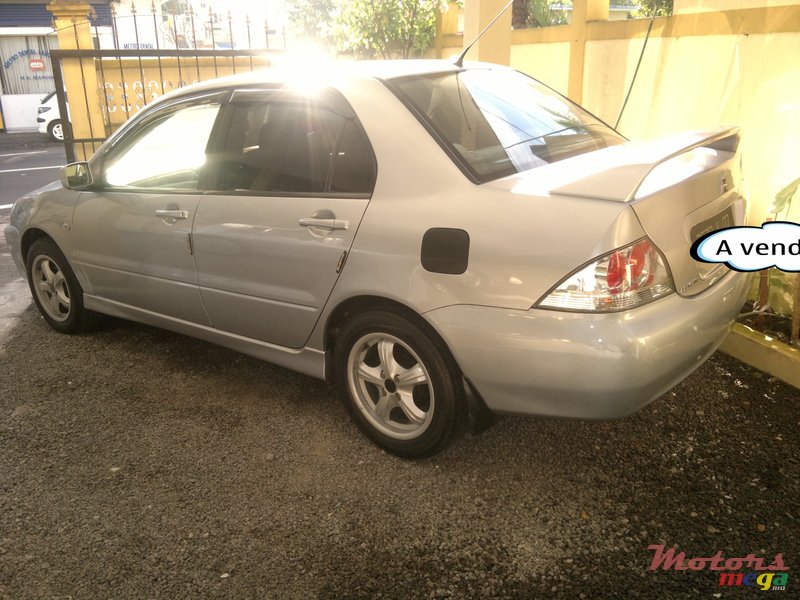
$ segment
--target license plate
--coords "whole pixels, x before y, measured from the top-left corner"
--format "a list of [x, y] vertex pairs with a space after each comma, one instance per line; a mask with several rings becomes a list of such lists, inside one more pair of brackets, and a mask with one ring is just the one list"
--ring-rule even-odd
[[711, 218], [704, 221], [693, 226], [690, 233], [691, 241], [694, 242], [702, 236], [714, 231], [731, 227], [735, 225], [733, 214], [732, 207], [729, 207]]

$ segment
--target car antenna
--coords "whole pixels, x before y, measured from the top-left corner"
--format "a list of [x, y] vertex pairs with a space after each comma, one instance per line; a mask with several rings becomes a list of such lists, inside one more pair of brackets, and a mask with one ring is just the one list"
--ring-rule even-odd
[[513, 4], [514, 0], [510, 0], [474, 39], [469, 43], [457, 58], [454, 63], [457, 67], [462, 67], [466, 55], [469, 51], [503, 14], [509, 7]]

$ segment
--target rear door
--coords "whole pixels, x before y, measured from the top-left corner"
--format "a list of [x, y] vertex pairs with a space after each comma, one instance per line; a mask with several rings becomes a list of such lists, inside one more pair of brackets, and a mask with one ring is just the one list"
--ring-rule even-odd
[[302, 347], [310, 335], [338, 277], [372, 193], [375, 177], [374, 158], [364, 133], [350, 107], [338, 93], [328, 92], [310, 98], [282, 89], [265, 90], [237, 90], [226, 108], [212, 161], [214, 177], [201, 201], [194, 221], [193, 240], [202, 300], [215, 328], [291, 348]]
[[220, 110], [220, 104], [216, 96], [206, 96], [167, 105], [155, 111], [127, 131], [110, 149], [95, 189], [81, 195], [74, 213], [74, 228], [79, 248], [79, 262], [90, 282], [93, 295], [191, 322], [209, 325], [209, 320], [202, 306], [189, 236], [202, 190], [208, 140]]

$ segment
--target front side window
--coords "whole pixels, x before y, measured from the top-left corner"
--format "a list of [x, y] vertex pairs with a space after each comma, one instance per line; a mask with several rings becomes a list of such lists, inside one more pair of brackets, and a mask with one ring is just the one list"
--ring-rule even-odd
[[221, 106], [215, 102], [167, 108], [143, 122], [135, 129], [131, 131], [132, 141], [113, 154], [106, 164], [104, 175], [105, 183], [113, 187], [141, 189], [196, 190], [200, 188], [201, 174], [206, 161], [206, 151], [210, 134]]
[[593, 116], [545, 86], [516, 71], [476, 69], [391, 79], [389, 85], [401, 98], [412, 106], [419, 117], [434, 131], [477, 182], [484, 182], [624, 142], [624, 138]]

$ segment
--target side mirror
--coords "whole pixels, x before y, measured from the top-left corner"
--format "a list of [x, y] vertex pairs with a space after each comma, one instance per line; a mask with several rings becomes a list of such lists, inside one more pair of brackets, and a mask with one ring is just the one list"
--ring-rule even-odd
[[88, 188], [93, 182], [93, 177], [88, 162], [83, 161], [68, 164], [60, 169], [60, 179], [63, 186], [68, 189], [79, 190]]

